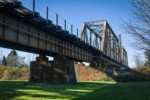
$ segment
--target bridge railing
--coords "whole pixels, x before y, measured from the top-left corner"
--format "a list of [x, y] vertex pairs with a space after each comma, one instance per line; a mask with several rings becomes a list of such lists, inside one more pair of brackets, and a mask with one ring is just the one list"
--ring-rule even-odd
[[[42, 17], [48, 20], [50, 20], [54, 23], [53, 24], [60, 26], [61, 26], [62, 29], [65, 30], [69, 31], [69, 33], [74, 35], [79, 38], [79, 33], [80, 35], [81, 30], [79, 30], [76, 26], [72, 24], [63, 17], [61, 16], [57, 13], [48, 7], [49, 6], [45, 4], [39, 0], [17, 0], [19, 1], [23, 3], [23, 6], [27, 7], [29, 9], [34, 12], [38, 12], [40, 15]], [[16, 0], [11, 0], [15, 2]]]

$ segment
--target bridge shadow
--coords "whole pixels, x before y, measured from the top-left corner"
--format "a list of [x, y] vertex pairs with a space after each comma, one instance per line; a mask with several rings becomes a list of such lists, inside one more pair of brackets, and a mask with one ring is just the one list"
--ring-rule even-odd
[[111, 83], [93, 82], [78, 82], [78, 84], [77, 85], [73, 85], [57, 84], [36, 84], [25, 81], [0, 81], [0, 100], [5, 100], [20, 99], [27, 100], [32, 99], [32, 100], [36, 99], [49, 100], [53, 99], [64, 100], [64, 99], [75, 100], [82, 99], [84, 96], [85, 100], [88, 95], [95, 96], [95, 92], [98, 91], [100, 91], [102, 95], [102, 93], [107, 94], [107, 92], [105, 92], [105, 89], [113, 85], [115, 85], [115, 83]]
[[150, 82], [140, 83], [124, 83], [104, 82], [78, 82], [78, 84], [76, 85], [55, 84], [36, 84], [25, 81], [0, 81], [0, 100], [54, 100], [52, 99], [61, 100], [105, 100], [149, 100], [150, 98], [148, 94], [150, 93]]

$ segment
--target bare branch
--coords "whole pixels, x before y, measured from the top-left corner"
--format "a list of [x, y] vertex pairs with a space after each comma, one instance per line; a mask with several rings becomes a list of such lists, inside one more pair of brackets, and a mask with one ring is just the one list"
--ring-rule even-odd
[[131, 19], [129, 22], [123, 21], [122, 28], [124, 31], [125, 32], [131, 36], [134, 40], [132, 44], [133, 44], [133, 46], [139, 49], [143, 49], [145, 50], [150, 47], [150, 0], [133, 0], [131, 1], [131, 0], [129, 1], [133, 7], [133, 9]]

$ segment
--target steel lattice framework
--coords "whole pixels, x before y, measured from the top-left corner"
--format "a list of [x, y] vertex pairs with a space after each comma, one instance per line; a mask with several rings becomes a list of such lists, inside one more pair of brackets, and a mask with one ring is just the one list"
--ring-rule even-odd
[[92, 46], [101, 51], [106, 55], [111, 58], [117, 61], [126, 65], [128, 64], [127, 53], [123, 46], [122, 47], [121, 39], [121, 35], [120, 35], [117, 37], [109, 25], [106, 20], [101, 20], [99, 21], [95, 21], [85, 22], [83, 25], [83, 27], [80, 35], [80, 39], [82, 40], [89, 45]]

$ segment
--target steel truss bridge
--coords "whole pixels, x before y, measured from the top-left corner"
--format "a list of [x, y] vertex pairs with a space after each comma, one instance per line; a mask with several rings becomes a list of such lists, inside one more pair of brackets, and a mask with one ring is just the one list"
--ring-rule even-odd
[[[46, 59], [46, 55], [54, 57], [54, 61], [57, 60], [57, 64], [54, 63], [53, 66], [64, 71], [60, 76], [66, 75], [71, 76], [71, 74], [67, 74], [73, 70], [75, 70], [73, 68], [69, 69], [62, 69], [62, 63], [60, 65], [60, 61], [61, 62], [64, 62], [64, 60], [71, 65], [70, 61], [66, 61], [66, 59], [68, 60], [80, 62], [88, 62], [96, 68], [99, 69], [99, 68], [103, 68], [106, 66], [112, 66], [116, 68], [122, 68], [120, 67], [128, 68], [128, 60], [127, 53], [123, 46], [122, 47], [121, 39], [121, 35], [117, 37], [106, 20], [95, 21], [85, 22], [83, 25], [83, 27], [79, 38], [78, 35], [78, 30], [75, 36], [72, 32], [73, 28], [72, 26], [71, 29], [71, 34], [70, 32], [66, 30], [66, 19], [64, 22], [64, 29], [62, 29], [62, 27], [58, 25], [58, 15], [56, 15], [56, 24], [53, 23], [51, 19], [48, 19], [48, 15], [46, 19], [42, 17], [41, 17], [39, 13], [35, 11], [35, 0], [33, 0], [33, 9], [32, 11], [27, 8], [23, 6], [21, 2], [16, 0], [0, 0], [0, 46], [2, 47], [14, 49], [29, 52], [36, 53], [41, 55], [43, 55], [38, 58], [37, 59], [38, 62], [41, 57], [42, 61]], [[65, 82], [69, 82], [66, 76], [62, 79], [67, 81]], [[32, 75], [32, 72], [31, 75], [32, 76], [38, 75], [36, 72]], [[30, 79], [36, 81], [35, 77]], [[44, 72], [44, 70], [42, 71], [47, 74], [48, 77], [48, 72]], [[65, 67], [69, 65], [65, 63]], [[37, 68], [33, 68], [34, 71]], [[48, 82], [52, 82], [50, 79]], [[69, 77], [70, 81], [72, 79]], [[47, 8], [47, 12], [48, 14], [48, 9]], [[56, 65], [60, 66], [59, 68]]]

